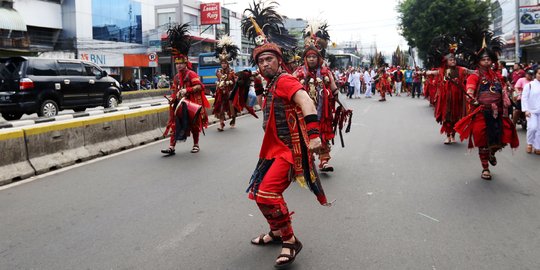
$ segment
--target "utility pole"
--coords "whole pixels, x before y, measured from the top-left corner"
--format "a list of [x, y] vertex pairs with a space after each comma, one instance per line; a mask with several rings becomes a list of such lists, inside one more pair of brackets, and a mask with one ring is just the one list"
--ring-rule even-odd
[[516, 23], [515, 38], [515, 62], [518, 63], [520, 62], [520, 25], [519, 2], [521, 1], [517, 0], [515, 2], [515, 8], [516, 14], [515, 19]]
[[183, 15], [184, 11], [183, 6], [183, 0], [178, 0], [178, 5], [179, 5], [177, 9], [176, 10], [176, 14], [177, 24], [183, 24]]
[[[183, 24], [183, 0], [178, 0], [178, 6], [176, 10], [176, 23], [179, 25]], [[171, 71], [170, 74], [173, 79], [176, 74], [176, 70], [174, 61], [173, 57], [174, 58], [172, 54], [170, 56], [171, 67]], [[170, 23], [169, 24], [169, 29], [172, 27]]]

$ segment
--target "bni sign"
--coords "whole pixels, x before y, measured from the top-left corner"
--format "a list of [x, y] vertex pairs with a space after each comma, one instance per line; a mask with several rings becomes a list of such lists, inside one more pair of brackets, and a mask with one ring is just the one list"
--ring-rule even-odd
[[221, 11], [220, 4], [219, 2], [217, 3], [204, 3], [200, 5], [200, 11], [201, 25], [206, 25], [221, 24]]

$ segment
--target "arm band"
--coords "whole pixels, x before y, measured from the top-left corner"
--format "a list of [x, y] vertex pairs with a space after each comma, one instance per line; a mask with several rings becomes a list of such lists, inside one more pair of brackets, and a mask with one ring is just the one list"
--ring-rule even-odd
[[316, 114], [309, 114], [311, 115], [306, 115], [304, 118], [307, 125], [309, 126], [310, 123], [314, 122], [318, 122], [318, 118]]
[[320, 133], [319, 128], [319, 124], [317, 120], [317, 115], [313, 114], [312, 114], [310, 115], [309, 115], [304, 118], [306, 123], [307, 134], [310, 140], [319, 137]]

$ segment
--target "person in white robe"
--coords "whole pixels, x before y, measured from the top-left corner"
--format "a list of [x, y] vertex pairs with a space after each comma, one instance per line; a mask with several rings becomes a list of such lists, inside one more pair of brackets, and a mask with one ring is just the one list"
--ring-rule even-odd
[[354, 86], [354, 98], [360, 98], [361, 86], [361, 73], [359, 69], [353, 73], [353, 78], [352, 82]]
[[371, 98], [372, 93], [371, 90], [371, 76], [368, 70], [366, 68], [363, 74], [363, 78], [366, 86], [365, 97], [367, 98]]
[[534, 151], [535, 154], [540, 155], [540, 68], [535, 69], [535, 79], [524, 87], [523, 90], [521, 99], [522, 111], [524, 112], [527, 119], [527, 147], [526, 152], [531, 153]]

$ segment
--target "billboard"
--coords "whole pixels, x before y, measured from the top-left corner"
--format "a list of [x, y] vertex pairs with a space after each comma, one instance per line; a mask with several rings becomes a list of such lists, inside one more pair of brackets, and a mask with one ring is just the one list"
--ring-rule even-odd
[[540, 32], [540, 5], [536, 5], [534, 6], [523, 6], [519, 7], [520, 29], [520, 33]]
[[220, 3], [218, 2], [216, 3], [204, 3], [200, 5], [200, 11], [201, 25], [206, 25], [221, 24], [221, 12]]

